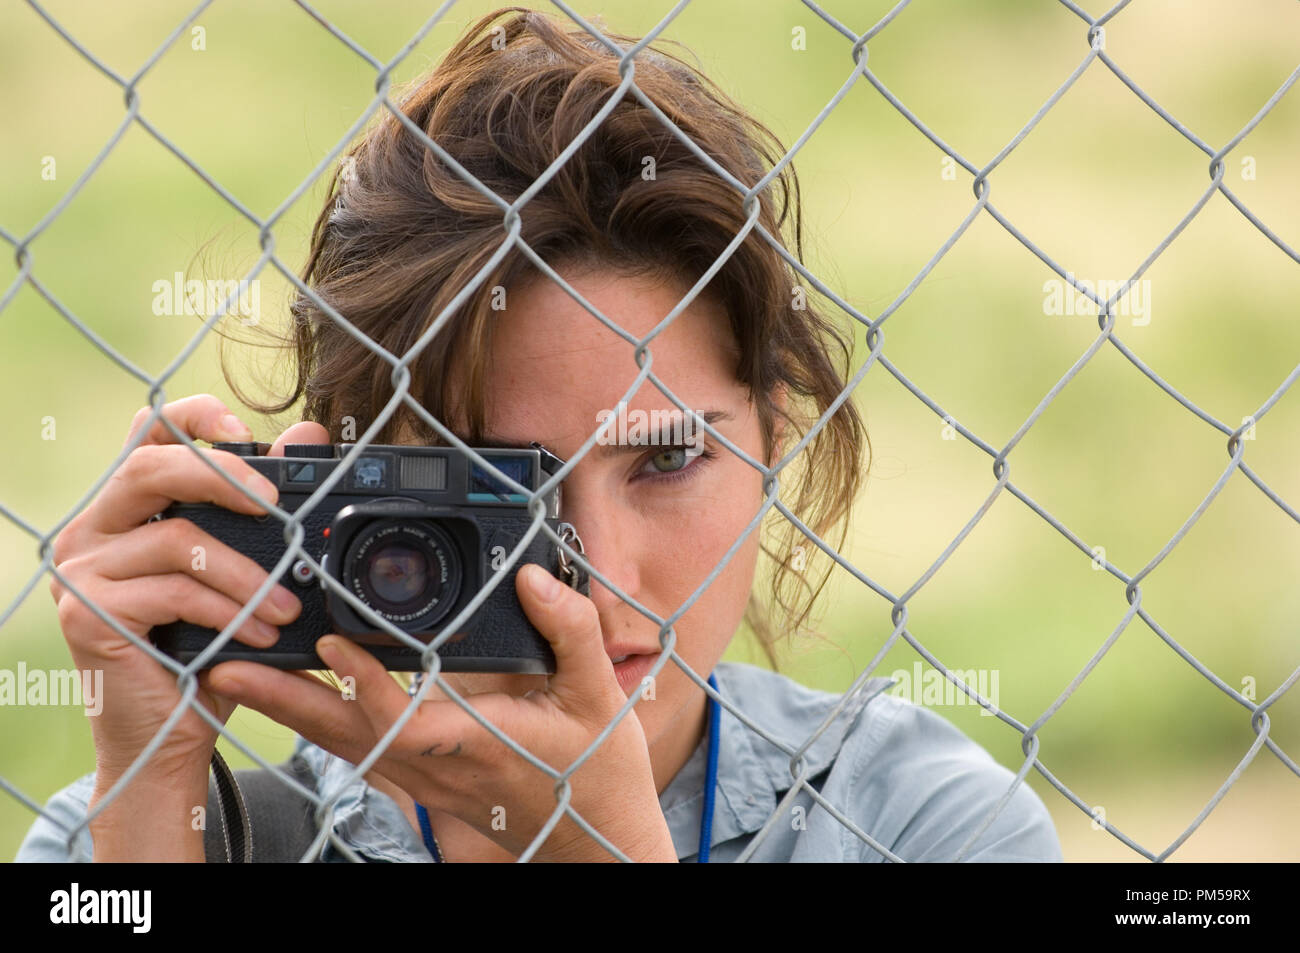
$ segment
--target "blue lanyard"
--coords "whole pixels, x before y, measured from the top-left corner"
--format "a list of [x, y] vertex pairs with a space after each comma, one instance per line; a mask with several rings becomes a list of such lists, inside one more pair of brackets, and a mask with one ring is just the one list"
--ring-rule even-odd
[[[699, 841], [697, 863], [708, 863], [711, 844], [711, 833], [714, 810], [719, 746], [720, 704], [710, 695], [707, 700], [709, 712], [709, 740], [703, 813]], [[716, 693], [719, 689], [715, 676], [711, 673], [707, 681]]]
[[[719, 746], [720, 704], [710, 695], [707, 700], [709, 715], [707, 763], [703, 813], [698, 846], [698, 863], [708, 863], [711, 844], [711, 833], [717, 783], [718, 750]], [[416, 803], [416, 811], [424, 844], [435, 862], [442, 863], [442, 857], [434, 839], [428, 812], [423, 805]], [[715, 676], [711, 673], [707, 681], [715, 692], [719, 691]], [[419, 682], [418, 678], [412, 682], [410, 691], [412, 695], [418, 690]]]

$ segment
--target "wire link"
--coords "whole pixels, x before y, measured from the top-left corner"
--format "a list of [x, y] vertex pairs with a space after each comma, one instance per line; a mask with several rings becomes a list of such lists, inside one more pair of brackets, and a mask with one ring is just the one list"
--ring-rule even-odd
[[[445, 2], [388, 63], [376, 58], [303, 0], [294, 0], [306, 15], [375, 70], [374, 98], [348, 130], [269, 217], [261, 220], [142, 115], [138, 84], [212, 0], [200, 2], [129, 79], [110, 68], [34, 0], [25, 2], [85, 60], [122, 89], [126, 113], [109, 140], [59, 201], [23, 236], [0, 229], [0, 238], [12, 248], [19, 273], [0, 296], [1, 314], [25, 284], [32, 286], [68, 324], [114, 364], [147, 386], [151, 418], [69, 512], [45, 532], [0, 502], [0, 516], [37, 541], [41, 564], [0, 617], [2, 627], [47, 573], [53, 575], [105, 623], [175, 673], [183, 699], [127, 772], [83, 823], [69, 830], [2, 775], [0, 789], [65, 830], [69, 843], [129, 784], [188, 709], [198, 713], [226, 740], [313, 805], [320, 832], [302, 860], [316, 859], [328, 842], [350, 861], [363, 860], [334, 833], [332, 821], [340, 794], [378, 760], [435, 685], [509, 748], [553, 779], [556, 808], [520, 860], [529, 860], [565, 815], [617, 859], [628, 858], [573, 809], [570, 779], [638, 702], [635, 692], [585, 752], [562, 769], [548, 764], [482, 717], [442, 676], [437, 648], [479, 608], [539, 531], [557, 545], [562, 576], [573, 586], [583, 570], [659, 627], [662, 650], [651, 676], [671, 663], [751, 731], [789, 756], [792, 786], [739, 858], [753, 858], [799, 794], [806, 793], [869, 849], [888, 861], [904, 861], [810, 785], [804, 754], [848, 709], [864, 702], [871, 675], [901, 640], [966, 695], [1018, 734], [1025, 757], [1009, 787], [952, 859], [962, 860], [1033, 769], [1091, 820], [1094, 810], [1051, 772], [1040, 756], [1041, 732], [1137, 618], [1188, 665], [1247, 712], [1255, 741], [1198, 815], [1174, 841], [1158, 851], [1144, 847], [1108, 820], [1099, 822], [1116, 839], [1150, 861], [1164, 861], [1193, 834], [1260, 751], [1266, 749], [1298, 777], [1300, 766], [1271, 738], [1268, 712], [1300, 678], [1300, 667], [1260, 703], [1244, 697], [1170, 636], [1143, 606], [1141, 584], [1189, 532], [1235, 471], [1240, 471], [1286, 515], [1300, 524], [1300, 514], [1244, 463], [1243, 429], [1222, 423], [1155, 373], [1116, 334], [1114, 307], [1218, 192], [1271, 243], [1298, 264], [1300, 256], [1224, 185], [1225, 157], [1243, 141], [1300, 78], [1300, 65], [1240, 130], [1218, 149], [1199, 138], [1129, 77], [1097, 41], [1100, 31], [1129, 4], [1124, 0], [1094, 19], [1070, 0], [1058, 1], [1083, 21], [1086, 53], [1039, 109], [993, 157], [982, 165], [963, 156], [902, 102], [869, 67], [869, 47], [911, 3], [903, 0], [860, 35], [809, 0], [801, 3], [845, 39], [851, 65], [840, 88], [771, 171], [752, 187], [746, 187], [689, 139], [635, 84], [636, 57], [687, 7], [682, 0], [633, 48], [624, 50], [559, 0], [552, 3], [619, 59], [620, 85], [603, 108], [521, 197], [509, 204], [489, 190], [404, 115], [388, 96], [390, 76], [453, 5]], [[402, 405], [470, 458], [528, 497], [533, 523], [500, 570], [428, 647], [383, 619], [328, 575], [303, 548], [304, 521], [344, 473], [343, 466], [295, 513], [269, 508], [283, 524], [287, 547], [279, 570], [301, 560], [335, 594], [381, 630], [423, 653], [425, 668], [413, 677], [411, 703], [365, 759], [326, 794], [307, 789], [247, 746], [198, 702], [196, 674], [204, 661], [228, 642], [272, 588], [269, 579], [201, 657], [186, 666], [166, 657], [76, 591], [53, 567], [52, 540], [95, 496], [157, 420], [197, 454], [200, 448], [161, 415], [167, 381], [193, 353], [233, 302], [235, 291], [156, 378], [139, 368], [63, 305], [37, 277], [32, 245], [83, 190], [132, 125], [136, 123], [258, 229], [262, 254], [245, 281], [271, 266], [377, 358], [392, 367], [393, 396], [346, 457], [359, 456]], [[699, 427], [764, 475], [765, 503], [724, 557], [676, 612], [664, 619], [640, 604], [588, 562], [580, 537], [568, 522], [557, 533], [546, 525], [543, 496], [583, 458], [606, 428], [598, 429], [541, 489], [529, 493], [473, 452], [410, 395], [410, 364], [511, 249], [517, 249], [594, 317], [629, 343], [639, 371], [624, 398], [648, 380]], [[1156, 556], [1132, 575], [1106, 561], [1103, 568], [1123, 584], [1127, 607], [1103, 643], [1051, 704], [1026, 723], [981, 696], [930, 652], [908, 628], [908, 603], [926, 586], [1004, 492], [1021, 502], [1092, 560], [1092, 548], [1011, 481], [1010, 453], [1078, 372], [1109, 344], [1173, 400], [1227, 437], [1228, 460], [1214, 485]], [[493, 256], [404, 355], [389, 354], [316, 295], [275, 252], [274, 228], [284, 213], [333, 165], [366, 122], [382, 107], [443, 162], [502, 210], [503, 240]], [[520, 232], [527, 205], [626, 95], [642, 103], [741, 198], [748, 219], [734, 240], [675, 308], [644, 339], [635, 339], [586, 301], [523, 241]], [[840, 568], [883, 599], [893, 631], [813, 734], [796, 747], [767, 733], [740, 708], [717, 692], [676, 653], [674, 622], [687, 612], [773, 508]], [[1209, 158], [1207, 188], [1115, 293], [1104, 300], [1023, 233], [990, 201], [993, 174], [1085, 72], [1102, 64], [1150, 109]], [[683, 311], [751, 232], [767, 243], [804, 279], [864, 328], [868, 354], [835, 402], [780, 461], [766, 468], [695, 415], [652, 371], [651, 342]], [[802, 266], [757, 220], [760, 195], [854, 87], [866, 82], [940, 152], [971, 175], [975, 202], [933, 256], [873, 321]], [[884, 325], [983, 213], [995, 220], [1029, 252], [1098, 307], [1098, 334], [1002, 447], [987, 442], [910, 380], [884, 353]], [[888, 591], [808, 528], [778, 497], [779, 477], [876, 365], [888, 373], [944, 422], [992, 459], [993, 487], [946, 549], [900, 596]], [[1299, 365], [1251, 417], [1257, 424], [1300, 376]], [[200, 454], [211, 469], [248, 496], [248, 492]]]

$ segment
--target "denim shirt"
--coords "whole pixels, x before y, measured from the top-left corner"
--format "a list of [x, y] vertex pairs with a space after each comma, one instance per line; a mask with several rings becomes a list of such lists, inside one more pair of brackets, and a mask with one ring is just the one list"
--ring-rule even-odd
[[[886, 691], [894, 682], [874, 677], [803, 755], [809, 781], [836, 810], [904, 862], [950, 862], [1012, 785], [1015, 776], [942, 716]], [[880, 862], [888, 860], [802, 790], [776, 812], [792, 786], [790, 757], [723, 708], [720, 721], [718, 779], [711, 839], [711, 862], [734, 861], [769, 820], [769, 830], [749, 859], [766, 862]], [[772, 736], [796, 750], [818, 727], [842, 696], [809, 689], [782, 675], [744, 664], [723, 662], [714, 667], [720, 694]], [[339, 838], [364, 859], [382, 862], [431, 862], [431, 855], [395, 801], [359, 778], [338, 797], [333, 826]], [[1051, 817], [1037, 794], [1023, 782], [962, 859], [983, 862], [1058, 862], [1063, 859]], [[697, 857], [707, 759], [706, 737], [659, 798], [680, 861], [694, 861]], [[92, 843], [88, 830], [80, 830], [69, 853], [64, 832], [43, 816], [37, 819], [17, 852], [16, 861], [89, 861]], [[319, 792], [335, 790], [352, 765], [299, 737], [293, 755], [309, 764]], [[95, 775], [89, 774], [53, 795], [45, 810], [70, 828], [85, 817]], [[347, 859], [328, 841], [321, 860]]]

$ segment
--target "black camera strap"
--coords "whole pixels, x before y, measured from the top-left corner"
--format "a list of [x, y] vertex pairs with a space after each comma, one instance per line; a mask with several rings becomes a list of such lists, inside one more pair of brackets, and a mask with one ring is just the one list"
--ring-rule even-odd
[[232, 771], [220, 754], [214, 747], [211, 767], [218, 795], [217, 800], [226, 852], [227, 863], [252, 863], [252, 832], [248, 811], [238, 784]]

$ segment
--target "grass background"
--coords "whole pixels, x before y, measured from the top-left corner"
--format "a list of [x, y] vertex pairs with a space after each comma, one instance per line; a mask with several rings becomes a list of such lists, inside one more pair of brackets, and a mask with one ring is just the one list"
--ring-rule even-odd
[[[256, 214], [269, 215], [345, 133], [373, 95], [374, 71], [295, 5], [224, 0], [201, 14], [205, 50], [182, 37], [138, 84], [142, 114]], [[72, 312], [145, 372], [159, 374], [194, 332], [193, 319], [154, 316], [152, 282], [189, 268], [206, 242], [204, 274], [240, 278], [258, 257], [257, 230], [136, 124], [87, 185], [30, 246], [36, 277]], [[1108, 344], [1059, 395], [1009, 457], [1013, 482], [1128, 574], [1146, 565], [1192, 513], [1227, 465], [1226, 437], [1179, 405]], [[994, 205], [1077, 277], [1124, 280], [1196, 202], [1209, 181], [1206, 158], [1096, 61], [991, 177]], [[1158, 852], [1186, 828], [1253, 743], [1249, 717], [1136, 619], [1079, 690], [1040, 732], [1042, 760], [1055, 775], [1137, 841]], [[1027, 725], [1054, 701], [1125, 614], [1124, 587], [1007, 492], [909, 605], [909, 631], [950, 668], [999, 670], [1001, 707]], [[989, 216], [983, 214], [884, 327], [886, 356], [939, 404], [994, 446], [1002, 446], [1096, 337], [1096, 318], [1044, 315], [1044, 282], [1056, 276]], [[1118, 336], [1163, 378], [1214, 417], [1234, 427], [1273, 393], [1300, 355], [1296, 265], [1217, 194], [1151, 268], [1150, 324], [1117, 321]], [[940, 152], [862, 79], [798, 154], [810, 270], [871, 318], [890, 304], [973, 206], [969, 174], [944, 179]], [[977, 166], [993, 158], [1086, 55], [1086, 24], [1054, 2], [916, 0], [870, 44], [870, 67], [907, 106]], [[1252, 678], [1262, 700], [1296, 668], [1300, 527], [1237, 472], [1193, 529], [1143, 584], [1143, 605], [1172, 637], [1235, 688]], [[109, 361], [27, 285], [0, 315], [0, 425], [9, 464], [0, 468], [0, 501], [42, 529], [58, 523], [111, 461], [148, 388]], [[1230, 11], [1203, 0], [1151, 0], [1122, 11], [1107, 27], [1107, 53], [1179, 121], [1217, 148], [1247, 123], [1300, 62], [1300, 10], [1282, 0], [1243, 1]], [[875, 456], [844, 555], [893, 593], [909, 589], [974, 514], [994, 485], [990, 457], [964, 440], [943, 440], [943, 422], [878, 366], [854, 393], [867, 421]], [[0, 226], [25, 236], [73, 184], [123, 119], [123, 93], [24, 4], [0, 8]], [[664, 34], [690, 46], [707, 73], [791, 145], [850, 75], [849, 44], [799, 2], [690, 4]], [[1297, 859], [1296, 778], [1265, 749], [1174, 859]], [[1225, 183], [1292, 247], [1300, 246], [1300, 92], [1293, 90], [1228, 158]], [[0, 707], [0, 774], [39, 802], [94, 765], [88, 724], [79, 710]], [[814, 687], [843, 691], [892, 631], [889, 605], [838, 568], [823, 598], [822, 626], [831, 643], [796, 646], [781, 668]], [[75, 38], [123, 75], [132, 75], [189, 10], [189, 5], [138, 0], [123, 8], [65, 0], [45, 5]], [[0, 628], [0, 668], [61, 668], [69, 663], [44, 580]], [[1259, 425], [1246, 462], [1286, 501], [1300, 503], [1300, 394], [1290, 391]], [[382, 61], [396, 54], [434, 5], [320, 0], [318, 11]], [[1032, 772], [1029, 780], [1056, 816], [1068, 859], [1139, 859]], [[399, 83], [426, 73], [467, 25], [498, 4], [460, 2], [393, 73]], [[33, 538], [0, 519], [0, 607], [15, 600], [37, 565]], [[939, 709], [1010, 768], [1022, 763], [1018, 734], [971, 706]], [[317, 182], [275, 227], [278, 254], [297, 267], [324, 190]], [[210, 391], [230, 400], [208, 339], [167, 384], [168, 396]], [[669, 5], [610, 2], [575, 7], [621, 33], [646, 33]], [[244, 710], [230, 724], [240, 737], [272, 760], [288, 755], [287, 731]], [[1293, 690], [1270, 709], [1272, 736], [1293, 758], [1300, 754], [1300, 699]], [[0, 796], [0, 856], [12, 856], [33, 816], [15, 800]], [[864, 31], [891, 7], [877, 0], [839, 0], [823, 7], [855, 30]], [[288, 285], [269, 269], [262, 272], [262, 315], [280, 317]], [[900, 641], [878, 671], [911, 670], [918, 653]], [[753, 646], [739, 638], [727, 657], [758, 662]], [[18, 273], [11, 254], [0, 268], [0, 289]], [[293, 416], [255, 426], [269, 440]], [[42, 440], [43, 418], [55, 418], [57, 440]], [[791, 49], [794, 28], [806, 29], [806, 50]], [[45, 156], [55, 157], [56, 179], [41, 178]]]

